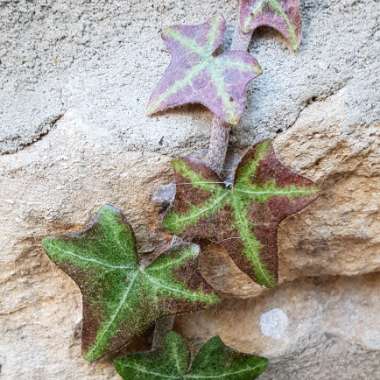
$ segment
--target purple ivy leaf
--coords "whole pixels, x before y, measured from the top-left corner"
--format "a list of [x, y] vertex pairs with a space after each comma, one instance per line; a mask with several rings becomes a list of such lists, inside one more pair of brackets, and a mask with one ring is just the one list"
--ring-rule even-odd
[[148, 107], [148, 114], [152, 114], [181, 105], [197, 103], [201, 104], [208, 108], [221, 119], [230, 124], [237, 125], [244, 110], [246, 97], [246, 88], [249, 82], [261, 74], [261, 69], [256, 60], [247, 52], [239, 51], [230, 51], [219, 55], [215, 54], [222, 44], [226, 26], [224, 17], [213, 17], [206, 23], [194, 26], [173, 26], [164, 30], [162, 37], [173, 58], [162, 79], [152, 94]]
[[240, 27], [243, 33], [249, 33], [261, 26], [268, 26], [273, 28], [280, 32], [288, 42], [293, 50], [294, 51], [298, 50], [301, 40], [301, 24], [300, 5], [299, 0], [241, 0], [240, 11]]

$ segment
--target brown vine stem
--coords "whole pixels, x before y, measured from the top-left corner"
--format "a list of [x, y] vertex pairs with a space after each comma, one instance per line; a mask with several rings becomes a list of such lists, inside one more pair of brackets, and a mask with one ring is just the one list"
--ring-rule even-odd
[[[212, 121], [210, 135], [210, 139], [208, 151], [206, 158], [206, 164], [213, 170], [220, 175], [223, 169], [228, 147], [231, 128], [231, 125], [227, 124], [217, 117], [214, 117]], [[242, 34], [238, 23], [234, 33], [231, 50], [237, 50], [244, 51], [248, 50], [250, 42], [252, 37], [252, 33]]]
[[164, 317], [155, 322], [157, 323], [156, 324], [153, 335], [152, 350], [157, 350], [161, 348], [163, 344], [165, 336], [172, 330], [175, 322], [175, 318], [174, 316], [170, 316], [168, 317]]
[[[219, 175], [223, 169], [229, 142], [231, 126], [220, 119], [214, 116], [211, 127], [209, 149], [206, 158], [206, 164]], [[165, 317], [157, 321], [153, 337], [153, 341], [152, 345], [153, 349], [159, 349], [161, 346], [164, 338], [167, 333], [172, 330], [176, 318], [172, 316], [170, 317]], [[252, 37], [252, 33], [245, 34], [241, 34], [239, 25], [238, 24], [235, 30], [231, 48], [231, 50], [240, 50], [247, 51]]]

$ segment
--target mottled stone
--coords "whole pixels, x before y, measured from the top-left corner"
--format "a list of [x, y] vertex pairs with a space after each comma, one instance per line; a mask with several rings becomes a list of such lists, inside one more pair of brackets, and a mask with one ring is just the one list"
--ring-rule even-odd
[[183, 333], [196, 344], [216, 334], [220, 335], [225, 344], [248, 353], [253, 352], [270, 358], [269, 370], [259, 380], [290, 380], [320, 379], [329, 380], [376, 379], [380, 378], [379, 328], [380, 324], [380, 274], [371, 274], [353, 278], [325, 278], [301, 280], [283, 286], [260, 297], [250, 300], [227, 300], [220, 306], [208, 311], [196, 314], [189, 318], [185, 316], [177, 319], [176, 329]]
[[0, 293], [5, 296], [0, 299], [0, 362], [4, 378], [8, 380], [19, 379], [106, 379], [117, 378], [111, 366], [103, 363], [89, 364], [80, 356], [81, 299], [79, 290], [71, 279], [49, 262], [40, 245], [42, 237], [79, 229], [104, 203], [112, 203], [123, 208], [136, 231], [143, 252], [150, 252], [161, 239], [157, 233], [158, 209], [149, 201], [153, 190], [162, 180], [161, 174], [169, 173], [168, 158], [153, 153], [124, 152], [112, 143], [108, 136], [84, 122], [76, 112], [68, 112], [46, 138], [16, 154], [0, 156], [0, 253]]
[[[0, 2], [0, 291], [0, 372], [5, 380], [118, 379], [110, 363], [87, 364], [80, 355], [81, 301], [79, 290], [72, 281], [47, 260], [40, 247], [42, 236], [79, 229], [102, 204], [111, 203], [122, 208], [135, 229], [143, 252], [149, 252], [164, 238], [158, 230], [160, 208], [151, 202], [151, 195], [162, 185], [171, 181], [169, 162], [172, 156], [194, 152], [206, 147], [211, 115], [202, 109], [189, 107], [152, 118], [145, 117], [145, 105], [154, 86], [161, 76], [169, 60], [158, 35], [162, 27], [179, 23], [198, 23], [202, 17], [223, 13], [229, 22], [237, 20], [236, 2], [186, 0], [157, 2], [131, 1], [126, 2], [92, 1], [15, 0]], [[247, 111], [240, 125], [233, 130], [232, 142], [238, 149], [268, 137], [276, 137], [275, 150], [285, 165], [317, 182], [322, 188], [322, 196], [307, 209], [283, 222], [279, 232], [280, 273], [283, 285], [253, 300], [229, 300], [216, 313], [184, 316], [179, 323], [187, 335], [197, 340], [219, 332], [225, 341], [238, 349], [268, 355], [271, 360], [270, 371], [262, 378], [280, 380], [379, 379], [379, 274], [368, 274], [380, 270], [379, 217], [379, 185], [380, 55], [378, 5], [376, 0], [306, 0], [302, 2], [303, 42], [297, 55], [290, 54], [276, 34], [260, 31], [251, 49], [265, 73], [251, 85]], [[260, 291], [237, 272], [243, 297], [260, 294]], [[317, 279], [321, 275], [354, 276]], [[317, 277], [309, 280], [297, 279], [305, 276]]]
[[315, 103], [302, 112], [296, 124], [288, 131], [276, 140], [276, 150], [282, 161], [304, 175], [317, 182], [321, 189], [321, 195], [305, 212], [287, 219], [281, 226], [279, 233], [280, 276], [284, 282], [302, 276], [335, 275], [354, 275], [380, 271], [380, 121], [371, 125], [364, 125], [347, 123], [349, 111], [345, 102], [347, 90], [344, 89], [332, 97]]

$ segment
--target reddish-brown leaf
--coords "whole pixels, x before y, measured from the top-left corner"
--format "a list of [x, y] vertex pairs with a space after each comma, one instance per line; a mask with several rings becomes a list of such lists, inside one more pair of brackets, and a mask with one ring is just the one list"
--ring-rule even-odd
[[99, 212], [94, 222], [86, 229], [80, 233], [53, 238], [44, 239], [43, 245], [49, 257], [77, 283], [83, 293], [83, 325], [82, 346], [87, 360], [93, 361], [103, 356], [106, 352], [118, 350], [136, 337], [142, 335], [161, 317], [197, 309], [217, 302], [218, 298], [213, 294], [197, 272], [197, 259], [199, 248], [194, 245], [183, 246], [164, 252], [151, 260], [149, 264], [142, 264], [137, 253], [134, 232], [121, 212], [111, 206], [105, 206]]
[[222, 245], [239, 268], [262, 286], [271, 287], [276, 286], [278, 274], [277, 243], [277, 229], [281, 221], [289, 215], [300, 211], [316, 198], [317, 190], [311, 181], [294, 173], [278, 161], [270, 141], [264, 141], [250, 149], [244, 156], [238, 166], [233, 186], [228, 188], [215, 173], [200, 162], [189, 158], [174, 160], [173, 165], [176, 177], [177, 193], [173, 207], [164, 219], [164, 227], [171, 232], [181, 236], [185, 239], [208, 244], [213, 243]]

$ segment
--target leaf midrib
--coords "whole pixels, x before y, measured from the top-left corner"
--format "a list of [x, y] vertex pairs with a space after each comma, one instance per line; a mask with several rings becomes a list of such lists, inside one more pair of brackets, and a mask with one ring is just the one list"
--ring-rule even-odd
[[[86, 356], [91, 357], [92, 353], [98, 349], [99, 341], [105, 338], [104, 337], [109, 331], [112, 325], [115, 321], [126, 302], [127, 299], [130, 293], [133, 289], [134, 284], [141, 272], [138, 268], [134, 274], [131, 279], [121, 298], [117, 308], [115, 312], [107, 322], [104, 328], [102, 328], [100, 336], [98, 335], [96, 336], [94, 345], [92, 347], [89, 351]], [[109, 342], [109, 339], [106, 344], [106, 346]], [[131, 308], [127, 307], [129, 310]]]
[[[188, 216], [184, 216], [180, 217], [180, 220], [181, 224], [185, 224], [185, 226], [188, 221], [195, 219], [197, 219], [198, 222], [202, 217], [202, 215], [206, 214], [211, 210], [216, 209], [215, 213], [216, 212], [221, 208], [221, 206], [224, 202], [228, 202], [229, 201], [224, 199], [230, 195], [228, 190], [226, 190], [222, 188], [221, 187], [222, 193], [219, 197], [215, 195], [209, 198], [207, 203], [208, 203], [208, 207], [199, 208], [199, 211], [193, 214], [194, 213], [189, 213]], [[195, 208], [197, 209], [196, 205]]]
[[[305, 195], [309, 195], [313, 193], [313, 190], [309, 188], [298, 188], [294, 189], [280, 188], [274, 190], [257, 190], [253, 188], [249, 188], [245, 189], [240, 187], [241, 188], [235, 188], [234, 191], [238, 193], [241, 193], [250, 195], [254, 196], [269, 195], [274, 197], [277, 196], [287, 196], [287, 195], [291, 196], [296, 194]], [[265, 187], [262, 187], [262, 189], [265, 189]]]
[[158, 376], [162, 378], [169, 379], [177, 380], [196, 379], [213, 379], [228, 378], [228, 377], [254, 371], [260, 367], [259, 363], [253, 367], [246, 368], [241, 370], [225, 373], [214, 375], [196, 375], [192, 374], [176, 375], [170, 375], [164, 374], [150, 370], [147, 370], [146, 368], [139, 365], [129, 365], [125, 363], [124, 367], [128, 368], [150, 375]]
[[241, 199], [238, 197], [232, 197], [233, 204], [231, 206], [234, 210], [233, 216], [235, 220], [236, 228], [237, 229], [241, 239], [244, 246], [251, 254], [250, 256], [246, 255], [243, 250], [242, 254], [246, 257], [252, 267], [257, 278], [259, 284], [270, 287], [273, 282], [271, 275], [268, 271], [265, 264], [262, 262], [260, 254], [260, 245], [256, 251], [253, 247], [254, 243], [257, 242], [257, 237], [252, 233], [250, 223], [245, 211], [240, 207], [240, 203]]
[[77, 254], [72, 251], [58, 249], [63, 252], [65, 252], [62, 254], [66, 255], [71, 256], [79, 260], [90, 263], [99, 264], [103, 269], [108, 268], [118, 270], [129, 270], [133, 268], [131, 266], [123, 265], [114, 265], [102, 260], [93, 258], [90, 258], [86, 256], [82, 256]]
[[[159, 290], [162, 289], [168, 290], [172, 297], [177, 297], [182, 296], [184, 300], [189, 300], [190, 296], [194, 296], [193, 297], [198, 299], [199, 301], [202, 296], [193, 292], [171, 287], [157, 278], [149, 275], [146, 271], [143, 274], [146, 280], [154, 287]], [[204, 298], [203, 302], [207, 303], [206, 299], [207, 297], [205, 294], [205, 300]]]
[[184, 379], [215, 379], [224, 378], [244, 373], [253, 371], [260, 367], [259, 363], [253, 367], [246, 368], [241, 370], [215, 375], [200, 375], [202, 376], [188, 374], [184, 375]]

